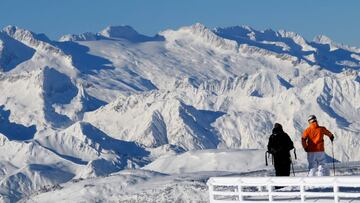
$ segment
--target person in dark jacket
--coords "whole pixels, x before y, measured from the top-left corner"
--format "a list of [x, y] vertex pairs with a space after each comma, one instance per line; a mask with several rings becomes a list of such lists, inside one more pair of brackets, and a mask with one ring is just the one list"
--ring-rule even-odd
[[290, 169], [291, 161], [290, 150], [294, 149], [293, 143], [288, 134], [284, 132], [282, 127], [280, 123], [275, 123], [274, 127], [272, 131], [272, 135], [270, 136], [268, 144], [268, 152], [273, 155], [273, 160], [275, 168], [276, 176], [289, 176], [290, 174]]

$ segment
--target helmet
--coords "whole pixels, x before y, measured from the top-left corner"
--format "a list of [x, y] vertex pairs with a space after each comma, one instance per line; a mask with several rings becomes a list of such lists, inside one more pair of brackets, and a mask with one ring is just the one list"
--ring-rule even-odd
[[314, 115], [310, 115], [308, 118], [308, 122], [313, 122], [317, 120], [316, 116]]

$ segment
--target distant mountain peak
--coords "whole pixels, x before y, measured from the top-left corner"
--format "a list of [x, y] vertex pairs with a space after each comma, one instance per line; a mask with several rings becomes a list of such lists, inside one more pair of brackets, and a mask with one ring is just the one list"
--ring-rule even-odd
[[91, 41], [105, 39], [124, 39], [134, 43], [150, 41], [160, 41], [164, 39], [162, 37], [157, 35], [153, 37], [146, 36], [139, 33], [134, 29], [130, 26], [126, 25], [122, 25], [120, 26], [109, 26], [104, 29], [98, 33], [84, 32], [86, 33], [78, 34], [71, 34], [62, 36], [59, 40], [60, 41]]
[[195, 34], [213, 34], [213, 32], [208, 28], [204, 25], [200, 23], [195, 23], [195, 24], [188, 26], [181, 27], [178, 31], [187, 31], [191, 32]]
[[11, 26], [6, 26], [0, 33], [2, 33], [6, 35], [14, 40], [19, 42], [35, 50], [41, 50], [41, 51], [55, 54], [65, 58], [70, 64], [71, 62], [71, 56], [67, 55], [52, 41], [44, 34], [37, 34], [25, 29], [9, 25]]
[[315, 37], [314, 36], [313, 42], [320, 44], [329, 45], [331, 51], [338, 49], [343, 49], [348, 51], [353, 52], [360, 54], [360, 48], [343, 44], [344, 43], [338, 43], [334, 41], [329, 37], [325, 35], [319, 35]]
[[109, 26], [107, 27], [103, 30], [99, 32], [100, 35], [111, 38], [132, 38], [136, 36], [141, 35], [139, 33], [130, 26], [126, 25], [122, 25], [124, 26]]
[[208, 30], [208, 28], [204, 25], [198, 22], [199, 23], [196, 23], [190, 26], [190, 28], [194, 29], [192, 30], [196, 30], [203, 31]]
[[31, 31], [24, 29], [20, 28], [16, 26], [9, 25], [9, 26], [4, 27], [2, 31], [4, 33], [11, 37], [16, 39], [19, 40], [26, 38], [31, 38], [35, 39], [35, 35]]
[[11, 35], [15, 33], [17, 29], [20, 29], [16, 26], [10, 25], [6, 26], [1, 30], [3, 31], [10, 35]]
[[323, 35], [319, 35], [317, 36], [312, 40], [315, 42], [321, 44], [331, 44], [334, 42], [327, 36]]
[[214, 48], [219, 48], [223, 50], [228, 50], [237, 51], [238, 47], [238, 44], [234, 41], [227, 39], [225, 39], [217, 35], [211, 30], [204, 25], [200, 23], [196, 23], [190, 26], [186, 26], [182, 27], [177, 30], [166, 30], [160, 33], [160, 34], [164, 36], [168, 42], [175, 42], [183, 39], [185, 44], [192, 42], [199, 44], [209, 45]]
[[333, 51], [338, 49], [339, 48], [347, 49], [347, 50], [351, 49], [350, 47], [338, 44], [333, 41], [330, 37], [323, 35], [319, 35], [315, 37], [314, 36], [313, 42], [320, 44], [327, 45], [329, 45], [330, 49], [330, 51]]
[[59, 41], [61, 42], [68, 41], [93, 41], [99, 39], [99, 36], [100, 35], [89, 32], [85, 32], [87, 33], [78, 34], [80, 35], [72, 34], [65, 35], [61, 37], [60, 37]]
[[15, 26], [12, 25], [8, 25], [2, 29], [2, 31], [11, 37], [21, 41], [23, 39], [27, 38], [39, 40], [46, 42], [50, 42], [51, 40], [44, 34], [36, 34], [31, 31]]

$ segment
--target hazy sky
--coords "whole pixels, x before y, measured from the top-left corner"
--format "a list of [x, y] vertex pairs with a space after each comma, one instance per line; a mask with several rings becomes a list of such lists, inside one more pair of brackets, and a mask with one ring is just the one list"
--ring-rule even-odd
[[153, 35], [162, 30], [170, 28], [174, 29], [182, 26], [189, 25], [199, 22], [211, 28], [238, 25], [248, 25], [256, 29], [262, 30], [268, 28], [275, 30], [283, 29], [299, 33], [308, 40], [312, 40], [314, 36], [321, 34], [327, 35], [335, 41], [360, 47], [360, 0], [237, 0], [0, 0], [0, 28], [9, 25], [14, 25], [31, 30], [38, 33], [44, 33], [52, 39], [57, 39], [62, 35], [72, 33], [97, 32], [109, 25], [130, 25], [142, 34]]

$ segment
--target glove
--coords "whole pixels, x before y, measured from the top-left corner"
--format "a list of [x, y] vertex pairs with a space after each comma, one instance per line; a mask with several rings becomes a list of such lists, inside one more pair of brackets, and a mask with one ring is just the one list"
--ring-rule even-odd
[[269, 153], [273, 155], [275, 155], [277, 152], [278, 151], [274, 149], [270, 149]]
[[331, 142], [333, 142], [334, 138], [334, 136], [330, 137]]

